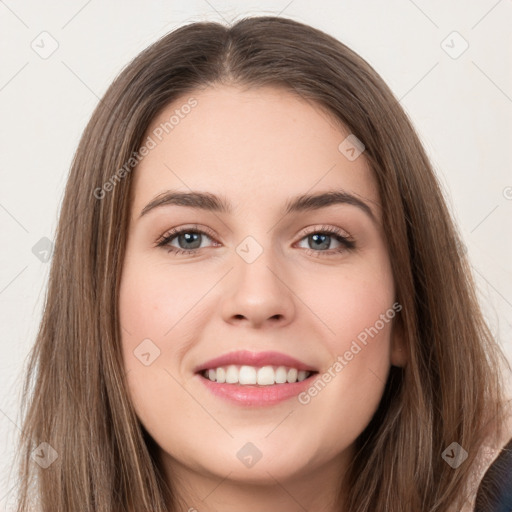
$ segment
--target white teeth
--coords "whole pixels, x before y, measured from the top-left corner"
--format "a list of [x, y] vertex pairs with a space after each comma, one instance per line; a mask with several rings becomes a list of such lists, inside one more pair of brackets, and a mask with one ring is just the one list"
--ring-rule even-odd
[[226, 371], [226, 383], [237, 383], [239, 379], [239, 373], [236, 367], [232, 365], [229, 365]]
[[[216, 380], [218, 383], [222, 383], [226, 382], [226, 373], [224, 368], [220, 367], [213, 371], [216, 372]], [[212, 379], [209, 374], [210, 381]]]
[[[242, 366], [240, 369], [237, 381], [241, 384], [247, 385], [252, 384], [257, 384], [257, 373], [255, 368], [250, 366]], [[236, 372], [236, 366], [235, 369]]]
[[287, 372], [285, 367], [279, 366], [281, 367], [278, 367], [275, 373], [275, 381], [277, 384], [286, 383], [287, 381], [287, 376], [288, 372]]
[[287, 381], [288, 383], [292, 383], [297, 381], [298, 370], [294, 369], [290, 369], [287, 374]]
[[312, 374], [312, 372], [279, 366], [278, 367], [270, 366], [256, 367], [244, 365], [240, 366], [236, 365], [230, 365], [228, 366], [205, 370], [202, 372], [203, 376], [214, 382], [221, 383], [248, 385], [256, 385], [264, 386], [276, 384], [293, 383], [303, 381]]
[[275, 382], [275, 374], [274, 369], [270, 366], [266, 366], [258, 369], [257, 376], [257, 385], [273, 385]]
[[307, 375], [307, 372], [302, 370], [300, 370], [299, 372], [298, 370], [298, 375], [297, 377], [298, 381], [302, 381], [306, 379]]

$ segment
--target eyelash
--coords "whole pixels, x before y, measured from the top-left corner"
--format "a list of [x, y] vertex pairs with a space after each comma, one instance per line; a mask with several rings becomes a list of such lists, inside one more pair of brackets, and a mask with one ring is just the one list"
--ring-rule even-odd
[[[312, 234], [320, 234], [335, 235], [334, 238], [342, 244], [341, 248], [324, 251], [317, 251], [309, 248], [303, 249], [309, 254], [319, 258], [320, 254], [332, 255], [340, 253], [346, 250], [353, 250], [356, 246], [354, 240], [342, 234], [342, 231], [337, 228], [322, 225], [320, 229], [316, 228], [310, 230], [301, 237], [300, 241]], [[190, 233], [206, 235], [210, 239], [214, 239], [214, 235], [209, 229], [200, 229], [196, 226], [192, 227], [177, 228], [168, 232], [159, 239], [156, 244], [157, 247], [165, 247], [171, 253], [178, 255], [186, 254], [196, 256], [200, 248], [192, 249], [182, 249], [167, 245], [174, 239], [184, 233]]]

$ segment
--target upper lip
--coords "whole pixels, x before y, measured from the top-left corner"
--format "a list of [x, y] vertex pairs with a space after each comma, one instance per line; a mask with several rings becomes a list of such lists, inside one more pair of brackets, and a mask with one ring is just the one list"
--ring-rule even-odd
[[228, 353], [202, 363], [195, 368], [194, 372], [197, 373], [207, 369], [212, 369], [229, 365], [246, 365], [255, 367], [270, 366], [284, 366], [295, 369], [315, 372], [317, 370], [311, 366], [306, 364], [299, 360], [286, 354], [273, 351], [257, 352], [252, 352], [245, 350]]

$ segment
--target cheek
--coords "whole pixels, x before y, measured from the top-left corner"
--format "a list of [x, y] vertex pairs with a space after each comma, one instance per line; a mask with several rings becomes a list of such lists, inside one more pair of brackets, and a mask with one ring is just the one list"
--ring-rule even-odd
[[330, 348], [331, 353], [342, 353], [349, 349], [350, 341], [359, 337], [364, 338], [368, 329], [372, 330], [376, 323], [378, 331], [383, 331], [381, 338], [389, 334], [386, 328], [390, 322], [383, 324], [381, 320], [383, 314], [394, 315], [393, 305], [394, 301], [394, 285], [391, 272], [387, 265], [379, 265], [375, 262], [359, 266], [353, 265], [340, 268], [339, 272], [333, 272], [332, 268], [322, 272], [316, 272], [315, 275], [301, 281], [301, 288], [297, 293], [300, 297], [304, 297], [310, 312], [319, 320], [318, 324]]
[[393, 294], [392, 285], [383, 280], [377, 287], [374, 282], [359, 282], [357, 288], [352, 291], [351, 297], [345, 296], [338, 301], [340, 307], [334, 325], [335, 335], [330, 343], [330, 349], [336, 362], [331, 367], [331, 373], [342, 375], [343, 388], [354, 401], [363, 400], [363, 404], [371, 407], [370, 403], [376, 404], [372, 397], [380, 398], [380, 394], [383, 390], [390, 367], [391, 340], [392, 326], [395, 313], [393, 306]]
[[162, 345], [168, 342], [169, 338], [178, 330], [183, 334], [183, 330], [194, 314], [189, 314], [210, 285], [205, 279], [195, 274], [175, 271], [176, 269], [167, 269], [161, 264], [149, 264], [141, 259], [134, 259], [125, 264], [120, 290], [119, 312], [123, 338], [128, 345], [139, 343], [145, 338], [149, 338]]
[[394, 307], [394, 289], [391, 273], [386, 266], [375, 266], [361, 270], [353, 269], [340, 273], [339, 279], [331, 279], [328, 284], [322, 279], [314, 281], [318, 284], [313, 294], [310, 289], [308, 305], [321, 320], [324, 343], [330, 355], [330, 361], [322, 370], [312, 385], [301, 398], [301, 402], [312, 416], [322, 417], [323, 411], [330, 411], [332, 421], [323, 423], [324, 433], [327, 438], [336, 439], [338, 429], [342, 428], [347, 439], [354, 439], [363, 431], [376, 411], [384, 390], [390, 367], [390, 358], [392, 325], [397, 314]]
[[[156, 410], [160, 415], [165, 409], [158, 403], [161, 398], [167, 396], [174, 388], [174, 381], [167, 372], [175, 373], [168, 341], [173, 332], [173, 327], [185, 313], [181, 311], [186, 305], [182, 301], [182, 295], [177, 301], [173, 300], [174, 288], [180, 284], [173, 280], [172, 286], [165, 280], [165, 273], [159, 272], [141, 259], [133, 258], [125, 263], [120, 287], [119, 310], [124, 367], [127, 374], [130, 394], [139, 415], [148, 424]], [[173, 346], [173, 352], [179, 350], [179, 346]], [[178, 329], [183, 325], [178, 323]]]
[[[361, 330], [363, 336], [338, 336], [329, 344], [332, 355], [331, 363], [319, 373], [318, 377], [298, 399], [303, 406], [302, 412], [304, 418], [319, 418], [315, 425], [315, 435], [330, 441], [326, 443], [319, 443], [317, 454], [319, 459], [329, 456], [330, 451], [335, 450], [341, 451], [354, 442], [367, 426], [375, 413], [383, 394], [390, 368], [389, 343], [391, 321], [379, 330]], [[356, 333], [355, 319], [351, 330]], [[325, 420], [327, 414], [329, 419]]]
[[[198, 292], [189, 278], [186, 283], [177, 273], [166, 272], [160, 265], [151, 265], [139, 258], [133, 258], [125, 263], [120, 289], [119, 310], [124, 367], [127, 374], [128, 392], [138, 416], [150, 434], [157, 439], [166, 436], [158, 430], [163, 425], [170, 435], [177, 427], [176, 415], [174, 411], [179, 410], [182, 417], [186, 417], [194, 412], [194, 403], [184, 389], [177, 381], [181, 380], [177, 363], [178, 358], [177, 353], [185, 349], [188, 343], [190, 329], [188, 323], [193, 316], [186, 314], [198, 300]], [[172, 339], [172, 348], [168, 345]]]

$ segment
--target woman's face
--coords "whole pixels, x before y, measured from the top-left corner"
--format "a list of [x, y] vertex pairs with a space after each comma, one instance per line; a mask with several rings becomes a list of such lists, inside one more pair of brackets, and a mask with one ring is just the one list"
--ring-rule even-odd
[[[301, 493], [300, 481], [320, 486], [336, 482], [352, 455], [353, 442], [368, 424], [381, 399], [390, 365], [404, 366], [402, 345], [392, 327], [392, 319], [399, 311], [381, 219], [378, 190], [363, 154], [319, 107], [279, 88], [243, 89], [218, 85], [176, 100], [155, 119], [146, 135], [148, 152], [134, 172], [134, 194], [120, 296], [123, 355], [130, 396], [142, 424], [160, 447], [165, 467], [197, 490], [214, 488], [204, 482], [224, 480], [225, 489], [234, 482], [275, 485], [276, 480]], [[339, 193], [336, 201], [309, 198], [329, 192]], [[184, 228], [183, 233], [164, 240], [171, 230]], [[204, 369], [220, 382], [209, 381], [199, 370]], [[246, 350], [225, 361], [208, 361]], [[303, 380], [305, 369], [318, 371]]]

